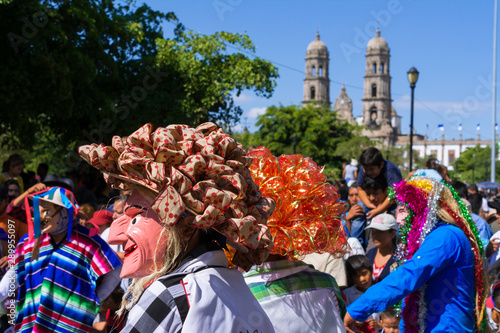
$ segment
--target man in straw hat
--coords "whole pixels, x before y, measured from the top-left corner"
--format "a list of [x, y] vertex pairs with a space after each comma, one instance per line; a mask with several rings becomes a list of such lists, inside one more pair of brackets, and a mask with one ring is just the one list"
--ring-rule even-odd
[[335, 188], [327, 182], [319, 167], [309, 158], [304, 158], [299, 155], [283, 155], [277, 158], [266, 148], [259, 148], [248, 154], [255, 158], [251, 168], [254, 181], [258, 184], [263, 195], [273, 198], [278, 204], [268, 223], [274, 243], [272, 253], [264, 264], [254, 266], [245, 276], [245, 280], [254, 295], [259, 301], [273, 323], [276, 332], [345, 332], [342, 319], [345, 312], [345, 306], [336, 280], [330, 275], [319, 271], [299, 260], [309, 253], [328, 253], [339, 258], [348, 250], [347, 240], [340, 219], [346, 208], [340, 203]]
[[[119, 283], [119, 270], [121, 263], [116, 255], [100, 237], [90, 237], [88, 229], [80, 226], [75, 220], [79, 210], [73, 195], [69, 190], [59, 187], [53, 187], [31, 195], [34, 215], [33, 220], [28, 208], [28, 235], [23, 237], [16, 248], [14, 260], [19, 288], [18, 295], [17, 315], [14, 328], [16, 332], [91, 332], [93, 322], [98, 311], [99, 305]], [[25, 206], [28, 207], [27, 196]]]
[[243, 269], [249, 269], [253, 263], [261, 263], [267, 258], [272, 242], [266, 222], [274, 207], [274, 202], [262, 196], [252, 179], [248, 167], [252, 161], [237, 142], [212, 123], [206, 123], [194, 128], [183, 125], [172, 125], [155, 129], [151, 124], [144, 125], [128, 137], [113, 137], [112, 146], [94, 144], [80, 147], [79, 154], [90, 164], [103, 172], [106, 182], [116, 188], [133, 190], [125, 205], [124, 215], [113, 222], [108, 239], [110, 243], [123, 245], [125, 256], [121, 277], [135, 279], [124, 296], [120, 312], [129, 311], [123, 332], [271, 332], [275, 332], [267, 316], [251, 293], [238, 270], [228, 268], [228, 261], [222, 249], [228, 243], [236, 252], [231, 262]]
[[348, 307], [344, 322], [347, 328], [355, 321], [363, 321], [369, 314], [382, 311], [404, 299], [400, 328], [401, 332], [473, 332], [483, 328], [486, 281], [483, 266], [483, 245], [467, 209], [451, 186], [440, 181], [441, 176], [435, 174], [435, 179], [428, 176], [415, 176], [406, 181], [397, 182], [390, 191], [391, 198], [396, 200], [406, 208], [408, 215], [400, 229], [400, 242], [397, 249], [397, 256], [401, 265], [381, 282], [370, 288], [356, 301]]

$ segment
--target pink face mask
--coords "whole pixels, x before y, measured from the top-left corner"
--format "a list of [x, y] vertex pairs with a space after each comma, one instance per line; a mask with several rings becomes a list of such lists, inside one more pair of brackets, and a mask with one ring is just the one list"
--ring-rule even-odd
[[396, 222], [400, 225], [402, 225], [406, 222], [405, 219], [407, 218], [408, 214], [408, 212], [405, 206], [403, 205], [398, 205], [397, 210]]
[[134, 191], [127, 201], [124, 210], [125, 214], [113, 222], [111, 226], [108, 241], [111, 245], [123, 245], [125, 256], [120, 276], [122, 278], [140, 278], [148, 275], [152, 273], [154, 269], [154, 259], [156, 253], [156, 262], [158, 266], [161, 266], [164, 260], [167, 234], [164, 230], [156, 213], [150, 207], [150, 203], [141, 193]]

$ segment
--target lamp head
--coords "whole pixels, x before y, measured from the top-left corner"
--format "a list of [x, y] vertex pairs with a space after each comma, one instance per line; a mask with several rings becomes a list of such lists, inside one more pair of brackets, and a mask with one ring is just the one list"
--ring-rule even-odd
[[415, 85], [418, 79], [419, 74], [418, 70], [414, 67], [412, 67], [407, 73], [409, 82], [411, 87], [415, 87]]

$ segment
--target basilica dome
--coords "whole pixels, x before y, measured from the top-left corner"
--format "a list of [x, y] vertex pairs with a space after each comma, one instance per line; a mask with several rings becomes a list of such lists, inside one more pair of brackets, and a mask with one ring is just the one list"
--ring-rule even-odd
[[318, 32], [316, 35], [316, 40], [312, 41], [308, 46], [307, 48], [307, 52], [314, 51], [327, 51], [327, 48], [324, 42], [320, 41], [320, 36]]
[[384, 38], [380, 37], [380, 29], [377, 29], [376, 36], [369, 41], [367, 45], [367, 49], [369, 50], [371, 49], [388, 50], [388, 44], [386, 40]]

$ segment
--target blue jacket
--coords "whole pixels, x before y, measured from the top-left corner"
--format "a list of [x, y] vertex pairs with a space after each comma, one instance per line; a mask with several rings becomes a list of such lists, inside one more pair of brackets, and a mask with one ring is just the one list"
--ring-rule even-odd
[[[427, 315], [425, 332], [473, 332], [475, 326], [474, 313], [475, 290], [474, 285], [474, 257], [470, 243], [463, 232], [457, 226], [447, 225], [441, 225], [430, 233], [412, 259], [407, 261], [404, 265], [399, 267], [382, 281], [371, 287], [357, 300], [347, 308], [348, 313], [357, 321], [364, 321], [371, 313], [384, 311], [388, 307], [397, 303], [412, 292], [417, 290], [426, 284]], [[404, 323], [401, 319], [400, 330], [404, 333]]]
[[478, 215], [473, 213], [470, 213], [471, 218], [475, 224], [484, 247], [488, 245], [489, 241], [493, 234], [491, 228], [485, 219]]

